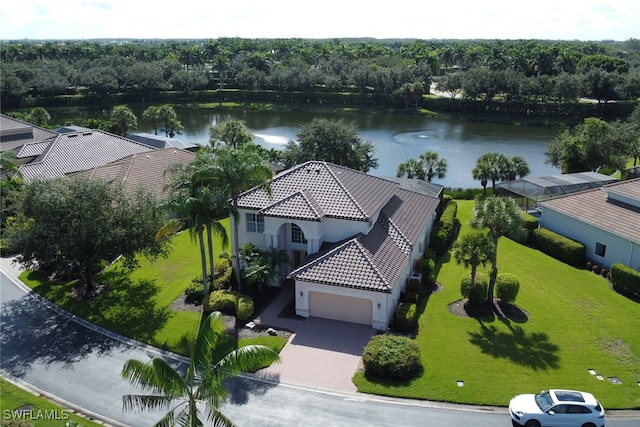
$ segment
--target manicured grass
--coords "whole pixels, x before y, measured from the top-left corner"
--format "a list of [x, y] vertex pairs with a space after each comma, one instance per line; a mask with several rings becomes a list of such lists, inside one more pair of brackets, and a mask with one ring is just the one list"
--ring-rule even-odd
[[[39, 272], [24, 272], [20, 277], [23, 282], [57, 305], [99, 326], [140, 341], [182, 354], [188, 354], [189, 342], [201, 317], [201, 312], [183, 311], [174, 311], [169, 307], [182, 293], [194, 278], [201, 275], [200, 257], [197, 242], [186, 231], [173, 238], [170, 255], [166, 258], [160, 258], [152, 262], [144, 258], [140, 258], [140, 267], [132, 272], [125, 271], [119, 263], [112, 265], [95, 279], [96, 283], [106, 284], [109, 290], [101, 296], [85, 301], [80, 301], [71, 297], [69, 291], [76, 282], [60, 283], [51, 283]], [[214, 243], [214, 252], [219, 253], [222, 247], [221, 242], [217, 239]], [[254, 339], [241, 339], [238, 345], [242, 346], [254, 343]], [[275, 337], [281, 340], [280, 350], [287, 341], [280, 337]], [[229, 228], [228, 218], [224, 225]]]
[[[498, 271], [516, 274], [521, 284], [516, 304], [530, 315], [529, 321], [518, 323], [494, 317], [478, 319], [459, 317], [450, 313], [447, 306], [461, 298], [459, 287], [461, 278], [468, 272], [446, 254], [439, 266], [438, 282], [444, 286], [441, 291], [430, 296], [419, 322], [419, 332], [416, 338], [422, 349], [423, 375], [407, 383], [392, 384], [357, 374], [354, 379], [359, 391], [376, 394], [472, 404], [506, 406], [513, 395], [534, 392], [549, 388], [569, 388], [590, 391], [609, 409], [640, 408], [640, 305], [612, 291], [605, 279], [589, 271], [568, 266], [535, 250], [502, 237], [499, 244], [498, 257]], [[469, 223], [473, 201], [458, 201], [458, 217], [462, 223], [461, 234], [470, 231]], [[622, 384], [612, 384], [608, 379], [611, 375], [619, 378]], [[605, 379], [599, 380], [588, 372], [592, 368]], [[464, 381], [464, 387], [457, 386], [458, 380]]]
[[[67, 422], [74, 421], [83, 427], [98, 427], [103, 425], [92, 421], [87, 418], [79, 416], [67, 409], [57, 405], [46, 399], [35, 395], [0, 377], [0, 389], [2, 398], [0, 400], [0, 411], [4, 421], [21, 419], [33, 424], [36, 427], [54, 427], [59, 426], [64, 427]], [[21, 416], [15, 411], [19, 409], [32, 410], [26, 412]]]

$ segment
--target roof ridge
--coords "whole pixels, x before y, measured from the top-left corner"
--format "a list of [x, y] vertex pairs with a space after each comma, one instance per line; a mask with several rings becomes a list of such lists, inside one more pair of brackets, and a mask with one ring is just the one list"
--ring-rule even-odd
[[[409, 247], [413, 247], [413, 244], [406, 236], [398, 226], [385, 212], [381, 211], [380, 215], [384, 215], [384, 217], [386, 220], [400, 236]], [[393, 236], [389, 236], [394, 240], [395, 243], [396, 239], [393, 239]], [[407, 251], [407, 254], [411, 252]], [[401, 246], [400, 249], [402, 250]]]
[[278, 206], [296, 198], [301, 197], [307, 208], [311, 210], [316, 217], [319, 218], [325, 216], [324, 212], [320, 213], [314, 206], [309, 197], [306, 193], [306, 189], [302, 189], [304, 190], [299, 190], [292, 193], [259, 210], [259, 213], [263, 213]]
[[327, 162], [321, 162], [340, 188], [344, 192], [357, 208], [365, 218], [368, 218], [368, 215], [349, 191], [348, 191], [344, 185], [331, 169]]

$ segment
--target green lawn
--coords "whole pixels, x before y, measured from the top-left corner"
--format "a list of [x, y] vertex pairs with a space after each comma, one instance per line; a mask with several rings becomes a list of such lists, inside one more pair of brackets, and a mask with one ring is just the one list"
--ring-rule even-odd
[[[78, 426], [87, 427], [98, 427], [103, 425], [77, 415], [68, 409], [59, 406], [44, 398], [35, 395], [0, 377], [0, 393], [2, 397], [0, 400], [0, 412], [2, 412], [2, 420], [0, 424], [11, 419], [21, 419], [31, 423], [36, 427], [64, 427], [67, 422], [72, 421], [76, 422]], [[17, 411], [13, 417], [13, 411], [20, 409], [31, 409], [31, 412], [27, 412], [20, 418]]]
[[[536, 392], [546, 388], [573, 388], [593, 392], [607, 409], [640, 408], [640, 305], [612, 291], [605, 279], [589, 271], [570, 267], [535, 250], [518, 244], [506, 238], [501, 238], [498, 253], [498, 271], [517, 274], [521, 284], [516, 304], [530, 314], [529, 320], [521, 323], [493, 318], [476, 319], [458, 317], [449, 312], [448, 305], [460, 299], [459, 282], [467, 272], [448, 255], [443, 258], [437, 280], [444, 286], [441, 291], [430, 296], [419, 322], [419, 332], [416, 338], [422, 349], [423, 374], [409, 383], [391, 384], [370, 379], [359, 373], [354, 379], [359, 391], [385, 395], [473, 404], [506, 406], [513, 395], [528, 392]], [[462, 223], [461, 234], [468, 232], [473, 201], [458, 201], [458, 217]], [[608, 379], [611, 375], [619, 378], [622, 384], [612, 384]], [[605, 379], [599, 380], [588, 372], [592, 368]], [[464, 387], [457, 386], [458, 380], [464, 381]]]
[[[74, 283], [51, 283], [39, 272], [24, 272], [20, 277], [23, 282], [57, 305], [99, 326], [149, 344], [182, 354], [188, 354], [188, 344], [200, 320], [201, 312], [175, 311], [168, 308], [181, 294], [194, 277], [201, 275], [201, 265], [197, 242], [186, 231], [173, 238], [171, 252], [168, 258], [160, 258], [153, 262], [141, 257], [139, 268], [130, 273], [125, 270], [117, 263], [110, 267], [96, 279], [97, 283], [105, 283], [109, 288], [105, 294], [87, 301], [79, 301], [71, 297], [69, 291]], [[275, 340], [269, 340], [269, 346], [279, 352], [286, 342], [285, 338], [275, 337]], [[241, 339], [238, 346], [256, 343], [255, 339]], [[217, 239], [214, 243], [214, 249], [218, 254], [222, 245]], [[229, 219], [223, 223], [229, 229]], [[230, 247], [222, 250], [230, 251]]]

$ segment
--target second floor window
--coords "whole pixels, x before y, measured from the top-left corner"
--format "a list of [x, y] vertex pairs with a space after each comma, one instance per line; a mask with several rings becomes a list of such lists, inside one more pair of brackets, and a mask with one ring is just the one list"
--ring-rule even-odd
[[253, 213], [247, 213], [246, 216], [247, 228], [247, 232], [260, 233], [264, 233], [264, 217], [261, 215]]
[[306, 244], [307, 240], [305, 239], [304, 234], [300, 227], [295, 224], [291, 224], [291, 241], [294, 243], [299, 243]]

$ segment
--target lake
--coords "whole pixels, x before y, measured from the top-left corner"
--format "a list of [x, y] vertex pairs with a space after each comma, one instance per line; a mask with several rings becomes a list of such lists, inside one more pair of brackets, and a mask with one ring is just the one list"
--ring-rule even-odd
[[[300, 128], [316, 117], [345, 120], [354, 124], [360, 137], [374, 145], [379, 167], [369, 172], [377, 176], [394, 176], [398, 164], [410, 158], [416, 158], [425, 151], [434, 151], [447, 160], [448, 168], [446, 175], [443, 179], [434, 178], [433, 182], [452, 188], [480, 187], [480, 183], [472, 178], [471, 171], [481, 154], [493, 151], [509, 156], [520, 155], [526, 159], [531, 169], [530, 177], [556, 175], [561, 171], [545, 163], [545, 145], [554, 139], [561, 128], [508, 125], [489, 123], [477, 123], [466, 120], [435, 118], [407, 115], [383, 114], [284, 112], [266, 111], [224, 112], [220, 110], [203, 108], [183, 108], [175, 106], [178, 117], [184, 126], [184, 133], [175, 137], [183, 141], [204, 145], [208, 144], [210, 126], [225, 120], [236, 119], [243, 120], [254, 136], [255, 142], [267, 148], [283, 149], [288, 140], [296, 140], [296, 135]], [[51, 109], [50, 113], [54, 122], [61, 123], [67, 120], [77, 120], [78, 125], [86, 117], [98, 118], [102, 117], [101, 111], [75, 110], [73, 114], [68, 111]], [[137, 132], [153, 132], [151, 125], [141, 120], [142, 109], [132, 108], [139, 120]]]

